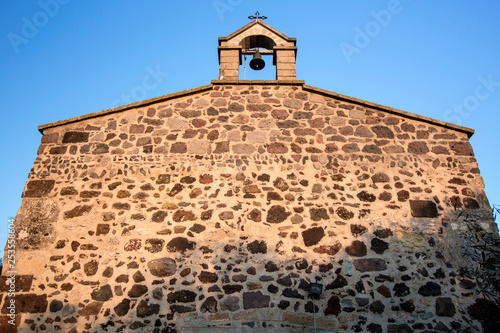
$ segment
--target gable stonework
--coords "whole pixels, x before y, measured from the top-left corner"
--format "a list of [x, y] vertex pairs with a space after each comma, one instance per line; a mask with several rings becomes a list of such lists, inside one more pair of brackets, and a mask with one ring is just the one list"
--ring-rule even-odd
[[[36, 331], [93, 332], [98, 330], [152, 332], [201, 332], [205, 328], [275, 328], [274, 332], [300, 332], [313, 326], [313, 306], [319, 329], [340, 332], [352, 331], [389, 332], [466, 328], [467, 320], [480, 329], [476, 282], [459, 275], [460, 267], [472, 265], [463, 255], [463, 234], [467, 232], [467, 218], [480, 223], [489, 233], [498, 234], [490, 213], [482, 179], [468, 139], [472, 131], [342, 97], [299, 84], [244, 82], [238, 84], [218, 83], [190, 93], [70, 121], [41, 127], [43, 137], [23, 194], [23, 203], [16, 217], [17, 230], [18, 331]], [[308, 284], [317, 277], [324, 286], [323, 294], [313, 302], [308, 296]], [[0, 327], [7, 327], [8, 300], [6, 288], [0, 290], [2, 317]]]

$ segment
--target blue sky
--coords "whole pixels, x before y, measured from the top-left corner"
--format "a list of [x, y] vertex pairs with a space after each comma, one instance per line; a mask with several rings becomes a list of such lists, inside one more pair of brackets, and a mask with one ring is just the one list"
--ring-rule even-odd
[[[497, 150], [499, 125], [498, 110], [500, 103], [500, 3], [496, 1], [420, 1], [416, 0], [366, 1], [262, 1], [258, 0], [150, 1], [43, 0], [39, 1], [4, 1], [0, 3], [0, 142], [3, 160], [0, 166], [0, 241], [3, 246], [7, 232], [7, 218], [15, 216], [21, 202], [21, 192], [34, 161], [41, 136], [37, 129], [38, 125], [98, 111], [133, 102], [208, 84], [218, 77], [217, 38], [231, 33], [249, 22], [248, 16], [258, 11], [269, 18], [265, 22], [289, 36], [298, 38], [297, 78], [313, 86], [475, 129], [476, 133], [471, 140], [491, 204], [500, 204], [500, 177], [496, 176], [499, 157]], [[248, 71], [246, 79], [275, 79], [270, 61], [267, 70], [255, 73]]]

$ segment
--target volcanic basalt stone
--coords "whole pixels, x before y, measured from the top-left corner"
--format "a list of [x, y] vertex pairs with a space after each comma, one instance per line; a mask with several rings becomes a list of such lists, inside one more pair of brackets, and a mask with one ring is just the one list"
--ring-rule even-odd
[[474, 156], [473, 151], [471, 146], [469, 142], [462, 142], [458, 141], [460, 142], [449, 142], [450, 149], [455, 152], [456, 155], [467, 156]]
[[168, 243], [166, 247], [169, 252], [179, 252], [183, 254], [188, 250], [194, 250], [196, 243], [189, 240], [183, 237], [175, 237]]
[[338, 207], [336, 211], [337, 215], [344, 220], [348, 220], [353, 218], [354, 217], [354, 213], [350, 211], [343, 207]]
[[414, 304], [412, 300], [408, 300], [400, 304], [400, 308], [404, 311], [410, 313], [412, 313], [415, 309], [415, 308]]
[[389, 244], [381, 239], [375, 238], [371, 240], [371, 250], [378, 254], [383, 254], [385, 250], [386, 250], [389, 248]]
[[266, 272], [274, 272], [279, 270], [279, 267], [272, 261], [268, 261], [265, 265]]
[[437, 296], [441, 295], [441, 289], [440, 285], [434, 282], [430, 281], [424, 285], [419, 288], [418, 293], [423, 296]]
[[45, 196], [51, 192], [54, 187], [56, 181], [52, 180], [30, 180], [26, 185], [26, 189], [23, 193], [22, 197], [41, 197]]
[[367, 248], [365, 244], [361, 241], [356, 240], [351, 243], [351, 245], [346, 247], [345, 249], [346, 253], [352, 256], [361, 257], [366, 255], [367, 253]]
[[470, 198], [464, 198], [463, 201], [464, 207], [467, 209], [479, 209], [480, 207], [479, 203], [474, 199]]
[[148, 287], [145, 285], [134, 284], [128, 293], [128, 296], [132, 298], [137, 298], [143, 295], [148, 291]]
[[377, 258], [370, 258], [366, 259], [357, 259], [353, 261], [353, 264], [356, 269], [357, 270], [361, 272], [380, 271], [385, 270], [387, 269], [387, 265], [385, 261], [385, 260]]
[[375, 154], [382, 154], [382, 151], [378, 146], [374, 145], [365, 145], [362, 150], [362, 152], [366, 153]]
[[261, 222], [262, 218], [262, 214], [260, 209], [255, 208], [247, 215], [248, 219], [249, 219], [255, 222]]
[[327, 285], [326, 284], [325, 290], [337, 289], [340, 288], [344, 287], [348, 285], [348, 281], [340, 274], [338, 274], [335, 279], [334, 281]]
[[90, 212], [92, 209], [92, 207], [87, 205], [80, 205], [82, 206], [77, 206], [74, 208], [68, 211], [64, 212], [64, 218], [67, 219], [82, 216], [86, 213]]
[[438, 213], [436, 205], [433, 201], [417, 200], [410, 200], [410, 203], [411, 213], [413, 217], [428, 217], [433, 218], [438, 216]]
[[275, 205], [269, 209], [269, 210], [267, 214], [266, 221], [269, 223], [280, 223], [286, 220], [291, 213], [286, 211], [286, 210], [283, 206]]
[[54, 300], [50, 302], [49, 308], [50, 312], [56, 312], [60, 311], [63, 307], [63, 302], [59, 300]]
[[390, 181], [390, 180], [389, 176], [384, 173], [377, 173], [373, 175], [372, 174], [371, 178], [374, 184], [375, 183], [385, 183]]
[[86, 132], [69, 131], [64, 134], [62, 141], [62, 143], [75, 143], [88, 142], [89, 138], [89, 134], [90, 133]]
[[130, 303], [131, 303], [130, 299], [124, 299], [114, 307], [114, 310], [117, 316], [122, 317], [126, 315], [130, 309]]
[[173, 259], [169, 258], [158, 258], [160, 259], [156, 259], [149, 261], [147, 265], [149, 270], [151, 274], [157, 277], [166, 277], [171, 276], [175, 274], [177, 269], [176, 263]]
[[316, 227], [305, 230], [302, 233], [303, 240], [305, 245], [309, 247], [315, 245], [321, 241], [321, 240], [325, 235], [324, 229], [321, 227]]
[[409, 192], [405, 190], [402, 190], [397, 193], [398, 199], [401, 202], [406, 202], [409, 198], [410, 194]]
[[85, 316], [89, 316], [98, 315], [104, 303], [102, 302], [96, 301], [90, 303], [79, 310], [79, 315], [85, 317]]
[[212, 296], [211, 296], [206, 299], [205, 300], [201, 306], [200, 311], [203, 313], [209, 312], [210, 313], [216, 313], [217, 311], [217, 306], [218, 304], [216, 299]]
[[316, 253], [323, 254], [327, 254], [331, 256], [333, 256], [338, 253], [341, 249], [342, 248], [342, 244], [338, 241], [331, 245], [322, 245], [313, 249], [314, 252]]
[[389, 288], [384, 285], [378, 286], [376, 290], [382, 295], [387, 298], [390, 298], [391, 296], [391, 292]]
[[427, 146], [426, 142], [422, 141], [416, 141], [414, 142], [410, 142], [408, 146], [408, 152], [412, 154], [417, 154], [417, 155], [429, 153], [429, 149]]
[[356, 237], [363, 234], [367, 231], [367, 228], [361, 225], [357, 224], [353, 224], [350, 226], [350, 230], [352, 234]]
[[248, 309], [261, 308], [265, 308], [269, 307], [270, 297], [269, 295], [263, 295], [261, 291], [257, 291], [255, 292], [247, 292], [243, 293], [243, 307], [246, 311]]
[[439, 316], [449, 317], [453, 317], [455, 313], [455, 306], [451, 298], [447, 297], [438, 297], [435, 304], [436, 308], [436, 315]]
[[341, 313], [340, 299], [338, 296], [334, 295], [329, 298], [327, 305], [327, 307], [324, 312], [325, 315], [333, 315], [337, 316]]
[[218, 280], [218, 276], [216, 273], [206, 272], [208, 271], [202, 271], [198, 276], [198, 280], [199, 278], [200, 282], [205, 284], [210, 283], [216, 283]]
[[412, 333], [415, 331], [407, 324], [389, 324], [387, 327], [388, 330], [386, 331], [389, 333]]
[[376, 200], [376, 196], [367, 192], [368, 191], [362, 191], [358, 193], [357, 196], [360, 201], [367, 202], [373, 202]]
[[311, 218], [314, 221], [320, 221], [321, 219], [328, 220], [329, 218], [329, 216], [326, 209], [324, 208], [311, 208], [309, 211]]
[[393, 289], [395, 296], [400, 297], [408, 295], [410, 292], [410, 290], [408, 286], [404, 283], [396, 283], [393, 288]]
[[239, 285], [223, 285], [223, 287], [224, 293], [230, 295], [228, 294], [239, 293], [243, 288], [243, 286], [238, 284]]
[[136, 312], [137, 316], [137, 317], [142, 318], [148, 317], [159, 313], [160, 308], [160, 304], [152, 304], [145, 300], [140, 300], [142, 301], [138, 304]]
[[290, 288], [285, 288], [282, 293], [282, 295], [286, 297], [293, 298], [304, 299], [304, 297], [298, 290]]
[[87, 276], [92, 276], [96, 274], [99, 266], [98, 262], [95, 260], [93, 260], [85, 264], [84, 265], [84, 271]]
[[260, 253], [265, 254], [267, 253], [267, 245], [265, 241], [263, 240], [260, 241], [256, 240], [252, 242], [247, 244], [247, 248], [252, 254], [256, 254]]
[[384, 312], [385, 306], [380, 300], [377, 300], [370, 304], [369, 309], [372, 312], [376, 314], [381, 314]]
[[100, 301], [103, 302], [107, 301], [113, 297], [113, 292], [112, 294], [111, 285], [107, 284], [95, 290], [91, 293], [91, 298], [96, 301]]
[[179, 290], [181, 291], [172, 292], [167, 295], [167, 302], [171, 304], [176, 303], [187, 303], [194, 302], [196, 299], [197, 294], [195, 292], [188, 290]]

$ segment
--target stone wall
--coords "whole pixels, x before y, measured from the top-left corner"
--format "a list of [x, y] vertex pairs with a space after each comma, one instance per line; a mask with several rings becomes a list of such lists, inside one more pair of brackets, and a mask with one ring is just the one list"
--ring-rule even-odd
[[[498, 232], [491, 216], [478, 166], [468, 140], [469, 130], [295, 83], [246, 82], [235, 84], [217, 82], [189, 92], [171, 95], [120, 109], [41, 127], [43, 135], [38, 154], [23, 193], [23, 202], [16, 218], [17, 245], [16, 326], [19, 331], [110, 332], [136, 331], [141, 332], [242, 332], [246, 331], [303, 332], [312, 330], [314, 315], [319, 329], [334, 332], [413, 332], [453, 330], [482, 331], [478, 309], [487, 305], [494, 313], [496, 304], [480, 295], [474, 279], [460, 276], [460, 268], [470, 264], [461, 254], [463, 234], [468, 230], [459, 212], [472, 212], [477, 222], [495, 236]], [[8, 333], [8, 275], [0, 282], [1, 328]], [[308, 297], [309, 281], [323, 283], [324, 290], [319, 300]]]

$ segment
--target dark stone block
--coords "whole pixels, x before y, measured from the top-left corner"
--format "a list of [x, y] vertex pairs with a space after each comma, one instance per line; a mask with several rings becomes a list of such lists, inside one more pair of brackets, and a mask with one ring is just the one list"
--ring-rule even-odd
[[161, 259], [157, 259], [150, 261], [149, 261], [147, 265], [149, 269], [151, 274], [157, 277], [165, 277], [174, 275], [177, 269], [176, 264], [176, 263], [173, 259], [167, 258], [159, 258]]
[[394, 134], [392, 130], [389, 128], [385, 126], [373, 126], [371, 129], [374, 131], [378, 138], [394, 139]]
[[52, 180], [31, 180], [33, 181], [28, 181], [27, 185], [26, 183], [26, 188], [22, 195], [23, 199], [25, 197], [41, 197], [45, 196], [51, 192], [54, 187], [56, 181]]
[[340, 274], [338, 274], [335, 280], [331, 283], [327, 285], [326, 284], [325, 290], [328, 290], [340, 288], [347, 286], [348, 284], [347, 280]]
[[361, 191], [361, 192], [357, 194], [357, 196], [360, 201], [367, 202], [373, 202], [376, 200], [376, 196], [367, 192], [368, 191]]
[[258, 241], [256, 240], [248, 244], [247, 245], [247, 249], [253, 254], [261, 253], [263, 254], [267, 253], [267, 245], [265, 241]]
[[351, 243], [351, 245], [346, 247], [345, 249], [346, 253], [352, 256], [361, 257], [366, 255], [367, 253], [367, 248], [365, 244], [361, 241], [356, 240]]
[[104, 154], [109, 152], [109, 146], [103, 143], [99, 143], [95, 145], [95, 149], [92, 152], [92, 154]]
[[269, 295], [263, 295], [261, 291], [258, 291], [254, 292], [247, 292], [243, 293], [243, 308], [246, 309], [261, 308], [265, 308], [269, 307], [270, 297]]
[[287, 218], [291, 213], [286, 211], [286, 210], [283, 206], [275, 205], [269, 209], [267, 216], [266, 221], [270, 223], [280, 223], [286, 220]]
[[433, 218], [438, 216], [438, 213], [437, 208], [435, 203], [431, 201], [419, 200], [410, 200], [410, 203], [411, 213], [413, 217], [426, 217]]
[[379, 271], [386, 270], [387, 266], [386, 262], [382, 259], [376, 258], [371, 258], [369, 259], [357, 259], [353, 261], [354, 266], [357, 270], [361, 272], [372, 271]]
[[386, 250], [389, 248], [389, 244], [381, 239], [375, 238], [371, 240], [371, 250], [378, 254], [383, 254], [385, 250]]
[[366, 153], [375, 154], [382, 154], [382, 151], [378, 146], [374, 145], [365, 145], [362, 150], [362, 152]]
[[387, 298], [390, 298], [391, 296], [391, 292], [389, 288], [384, 285], [380, 285], [376, 290], [382, 295]]
[[343, 207], [338, 207], [336, 211], [337, 215], [344, 220], [348, 220], [353, 218], [354, 217], [354, 213], [350, 211]]
[[216, 283], [218, 280], [218, 275], [215, 273], [211, 273], [206, 271], [202, 271], [198, 276], [198, 278], [200, 281], [200, 282], [205, 284], [210, 283]]
[[393, 235], [393, 233], [391, 229], [386, 228], [384, 229], [379, 229], [374, 232], [374, 235], [380, 238], [386, 238]]
[[304, 299], [304, 297], [303, 295], [298, 292], [300, 291], [290, 288], [285, 288], [282, 293], [282, 295], [286, 297], [293, 298]]
[[147, 239], [145, 245], [145, 249], [151, 253], [156, 253], [161, 252], [162, 248], [163, 250], [164, 242], [166, 242], [162, 239]]
[[154, 315], [154, 314], [158, 314], [160, 309], [160, 305], [158, 304], [152, 304], [145, 300], [141, 300], [137, 307], [136, 313], [138, 318], [143, 318]]
[[215, 313], [219, 310], [217, 310], [217, 306], [218, 304], [216, 299], [212, 295], [205, 300], [201, 306], [200, 311], [203, 313], [209, 312], [210, 313]]
[[320, 242], [323, 237], [325, 236], [324, 229], [321, 227], [315, 227], [306, 230], [302, 232], [303, 241], [306, 246], [311, 246], [316, 244]]
[[195, 292], [188, 290], [181, 290], [179, 291], [173, 292], [168, 294], [167, 297], [167, 302], [171, 304], [176, 303], [190, 303], [195, 301], [196, 299], [197, 294]]
[[65, 154], [67, 150], [68, 147], [66, 146], [58, 146], [50, 148], [49, 153], [55, 155]]
[[393, 289], [395, 296], [400, 297], [408, 295], [410, 292], [410, 290], [408, 286], [404, 283], [396, 283], [393, 288]]
[[382, 326], [378, 324], [370, 323], [367, 327], [368, 332], [373, 333], [383, 333]]
[[441, 289], [440, 285], [431, 281], [429, 282], [419, 288], [418, 293], [423, 296], [437, 296], [441, 295]]
[[166, 247], [169, 252], [179, 252], [183, 254], [188, 250], [194, 250], [196, 243], [189, 240], [183, 237], [175, 237], [168, 243]]
[[450, 149], [457, 155], [466, 156], [474, 156], [473, 151], [471, 146], [469, 142], [449, 142]]
[[412, 333], [414, 332], [412, 328], [406, 324], [389, 324], [388, 327], [388, 333]]
[[381, 314], [384, 312], [385, 306], [380, 300], [376, 300], [378, 301], [374, 301], [372, 304], [371, 303], [369, 308], [370, 310], [370, 311], [376, 314]]
[[63, 307], [63, 302], [59, 300], [54, 300], [50, 303], [49, 308], [50, 312], [56, 312], [60, 311]]
[[422, 141], [418, 141], [414, 142], [410, 142], [408, 146], [408, 152], [412, 154], [416, 154], [418, 155], [422, 154], [426, 154], [429, 152], [429, 148], [427, 146], [426, 142]]
[[311, 218], [314, 221], [320, 221], [321, 219], [328, 220], [329, 218], [329, 216], [326, 209], [324, 208], [311, 208], [309, 211]]
[[[33, 279], [33, 275], [16, 275], [15, 278], [14, 290], [17, 292], [28, 292], [30, 291]], [[11, 286], [9, 278], [9, 276], [0, 276], [0, 293], [3, 292], [9, 292]]]
[[439, 316], [449, 317], [453, 317], [455, 313], [455, 307], [451, 298], [447, 297], [440, 297], [436, 299], [436, 315]]
[[104, 302], [107, 301], [113, 297], [113, 292], [112, 294], [111, 285], [107, 284], [95, 290], [91, 293], [91, 298], [96, 301]]
[[333, 315], [337, 316], [339, 315], [341, 311], [340, 300], [338, 296], [333, 296], [329, 298], [327, 305], [327, 307], [324, 312], [325, 315]]
[[469, 198], [465, 198], [463, 199], [464, 207], [467, 209], [478, 209], [480, 208], [479, 204], [475, 199]]
[[224, 285], [223, 288], [225, 294], [229, 294], [238, 293], [243, 289], [243, 286], [241, 285]]
[[412, 300], [408, 300], [400, 304], [400, 308], [404, 311], [410, 313], [412, 313], [415, 309], [415, 308], [414, 304]]
[[91, 316], [98, 315], [103, 305], [103, 302], [99, 302], [98, 301], [90, 303], [81, 309], [79, 311], [79, 315], [84, 317], [87, 316]]
[[333, 256], [338, 253], [341, 249], [342, 247], [341, 243], [337, 241], [337, 242], [332, 245], [322, 245], [313, 249], [314, 252], [316, 253], [323, 254], [327, 254], [331, 256]]
[[145, 285], [134, 284], [128, 293], [128, 296], [132, 298], [137, 298], [143, 295], [148, 292], [148, 287]]
[[272, 261], [268, 261], [265, 265], [266, 272], [274, 272], [279, 270], [279, 267]]

